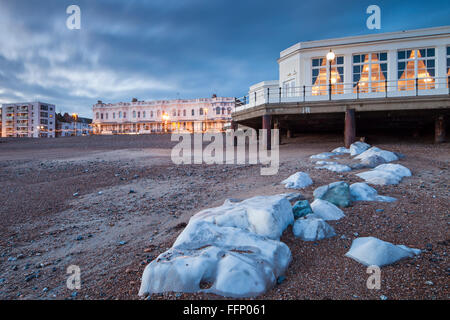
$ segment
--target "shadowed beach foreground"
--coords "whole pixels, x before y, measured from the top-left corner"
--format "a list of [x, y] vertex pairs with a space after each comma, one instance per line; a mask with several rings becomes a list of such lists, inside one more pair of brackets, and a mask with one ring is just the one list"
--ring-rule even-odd
[[[174, 165], [169, 156], [174, 144], [167, 135], [138, 136], [100, 136], [34, 140], [30, 139], [1, 140], [0, 147], [0, 229], [1, 299], [137, 299], [142, 273], [146, 265], [171, 246], [192, 215], [203, 209], [220, 205], [228, 198], [243, 199], [258, 195], [269, 195], [290, 192], [279, 183], [297, 171], [307, 172], [315, 183], [300, 192], [310, 201], [315, 188], [335, 181], [362, 182], [353, 172], [337, 173], [315, 169], [308, 156], [342, 146], [340, 135], [310, 135], [284, 140], [280, 148], [280, 169], [276, 176], [260, 176], [260, 165]], [[426, 141], [401, 141], [390, 137], [368, 142], [383, 149], [403, 153], [406, 157], [400, 162], [414, 173], [396, 186], [377, 186], [378, 193], [398, 198], [397, 203], [357, 202], [344, 210], [346, 218], [329, 222], [336, 231], [336, 237], [315, 242], [306, 242], [294, 237], [290, 226], [281, 239], [291, 250], [293, 259], [288, 268], [285, 280], [259, 298], [266, 299], [379, 299], [382, 295], [390, 299], [448, 299], [450, 294], [448, 286], [448, 227], [450, 222], [449, 199], [450, 176], [449, 172], [450, 144], [433, 145]], [[382, 268], [380, 290], [367, 290], [366, 283], [369, 276], [364, 266], [344, 256], [355, 237], [373, 236], [386, 241], [421, 249], [422, 254]], [[79, 265], [81, 272], [81, 289], [68, 290], [66, 286], [68, 265]], [[222, 298], [208, 294], [168, 294], [152, 295], [151, 299], [213, 299]]]

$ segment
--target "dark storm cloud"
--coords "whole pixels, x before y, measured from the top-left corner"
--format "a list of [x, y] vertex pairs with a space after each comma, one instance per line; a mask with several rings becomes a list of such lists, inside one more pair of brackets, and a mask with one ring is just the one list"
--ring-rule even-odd
[[[450, 6], [448, 2], [436, 1], [268, 1], [176, 0], [124, 1], [120, 0], [82, 1], [53, 0], [49, 1], [0, 0], [0, 102], [32, 100], [42, 100], [57, 104], [59, 110], [79, 113], [91, 117], [91, 106], [98, 99], [106, 101], [127, 101], [134, 97], [142, 99], [207, 97], [214, 93], [226, 96], [243, 96], [251, 83], [278, 78], [277, 60], [280, 51], [299, 41], [373, 33], [365, 28], [365, 9], [372, 4], [378, 4], [382, 10], [382, 32], [444, 25], [448, 24]], [[69, 30], [65, 27], [66, 9], [71, 3], [81, 6], [82, 20], [81, 31]]]

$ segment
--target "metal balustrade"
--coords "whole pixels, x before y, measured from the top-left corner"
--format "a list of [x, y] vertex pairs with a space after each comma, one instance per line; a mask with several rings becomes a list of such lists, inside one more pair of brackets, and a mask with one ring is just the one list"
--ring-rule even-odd
[[282, 88], [265, 88], [254, 91], [247, 95], [235, 99], [235, 112], [260, 105], [276, 103], [304, 102], [346, 100], [384, 98], [412, 96], [443, 95], [450, 94], [450, 76], [448, 77], [418, 78], [408, 79], [378, 81], [351, 83], [343, 83], [325, 84], [296, 87]]

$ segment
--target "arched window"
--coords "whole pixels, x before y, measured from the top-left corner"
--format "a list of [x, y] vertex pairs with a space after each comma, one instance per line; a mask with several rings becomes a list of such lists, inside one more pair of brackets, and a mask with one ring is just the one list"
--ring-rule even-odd
[[184, 109], [183, 112], [183, 116], [186, 116], [186, 109]]
[[136, 111], [133, 111], [132, 116], [133, 114], [133, 118], [136, 118]]
[[96, 115], [96, 119], [99, 119], [99, 112], [97, 112]]
[[226, 114], [225, 113], [225, 109], [226, 108], [222, 107], [222, 115]]
[[199, 111], [199, 115], [203, 115], [203, 108], [200, 108]]
[[193, 109], [191, 111], [193, 117], [195, 114], [195, 110]]
[[119, 111], [119, 118], [122, 118], [122, 111]]
[[216, 107], [216, 115], [220, 115], [220, 107]]
[[153, 111], [150, 111], [150, 117], [153, 118]]

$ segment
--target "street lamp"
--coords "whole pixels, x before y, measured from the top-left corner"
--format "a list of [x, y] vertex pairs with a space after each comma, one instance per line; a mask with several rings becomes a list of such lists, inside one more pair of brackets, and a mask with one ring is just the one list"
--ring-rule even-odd
[[331, 68], [332, 62], [335, 58], [335, 53], [330, 49], [326, 56], [327, 60], [329, 63], [329, 100], [331, 100], [332, 86], [331, 74], [332, 74]]
[[75, 113], [73, 113], [72, 116], [75, 122], [75, 129], [74, 133], [75, 131], [75, 136], [77, 136], [77, 121], [78, 115]]

